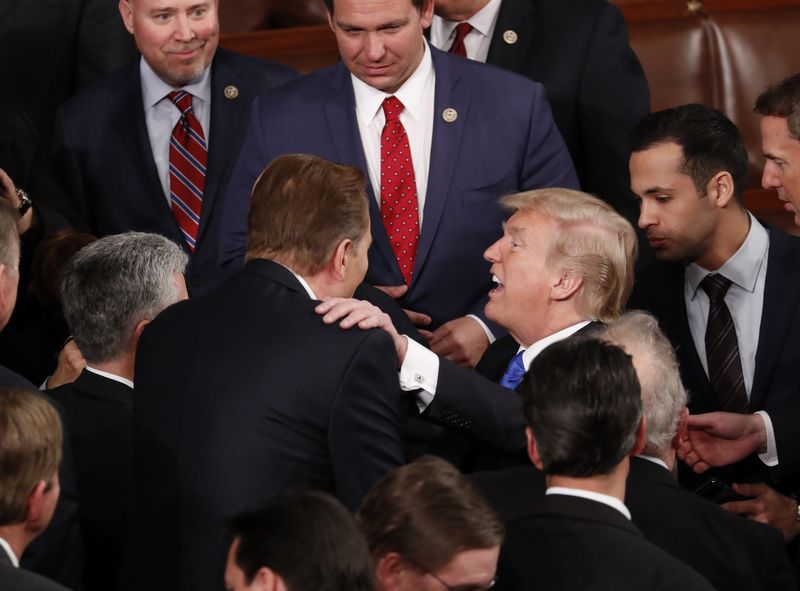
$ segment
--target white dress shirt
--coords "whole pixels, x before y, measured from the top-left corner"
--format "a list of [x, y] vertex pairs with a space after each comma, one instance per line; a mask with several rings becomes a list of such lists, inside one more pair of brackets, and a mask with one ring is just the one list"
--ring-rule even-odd
[[125, 385], [133, 389], [134, 387], [134, 382], [129, 379], [104, 371], [95, 368], [88, 365], [84, 368], [90, 372], [101, 376], [111, 380], [116, 381]]
[[[740, 358], [747, 396], [749, 401], [752, 388], [764, 300], [764, 292], [768, 263], [769, 233], [749, 212], [750, 229], [744, 242], [734, 255], [715, 272], [732, 281], [724, 300], [731, 314], [736, 332]], [[708, 296], [700, 286], [704, 278], [711, 272], [692, 262], [685, 270], [684, 293], [688, 323], [698, 356], [707, 375], [708, 371], [705, 336], [710, 304]], [[759, 456], [764, 463], [770, 466], [779, 464], [773, 427], [769, 415], [763, 411], [758, 411], [764, 421], [767, 434], [767, 451]]]
[[[473, 28], [464, 38], [464, 44], [468, 58], [485, 63], [487, 58], [492, 38], [495, 28], [502, 0], [490, 0], [484, 7], [464, 22], [468, 22]], [[455, 31], [459, 22], [445, 20], [438, 16], [434, 15], [430, 31], [431, 43], [437, 48], [445, 51], [449, 50], [455, 38]]]
[[9, 543], [4, 539], [0, 536], [0, 547], [8, 556], [12, 564], [15, 568], [19, 568], [19, 560], [12, 549]]
[[631, 520], [631, 515], [627, 507], [617, 498], [609, 495], [581, 489], [555, 486], [547, 488], [545, 495], [561, 495], [577, 497], [592, 500], [604, 504], [613, 508], [621, 513], [629, 520]]
[[169, 171], [169, 145], [173, 129], [180, 119], [181, 114], [177, 107], [165, 96], [176, 90], [183, 90], [193, 95], [193, 112], [200, 123], [206, 139], [206, 145], [210, 146], [209, 142], [211, 89], [210, 66], [205, 68], [202, 73], [188, 84], [180, 88], [174, 88], [159, 78], [143, 58], [140, 62], [140, 73], [146, 124], [153, 156], [166, 200], [170, 204]]

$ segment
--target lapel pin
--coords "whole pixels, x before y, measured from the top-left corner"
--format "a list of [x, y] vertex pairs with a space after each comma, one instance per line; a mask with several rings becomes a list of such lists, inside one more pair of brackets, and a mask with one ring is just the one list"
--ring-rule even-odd
[[507, 44], [511, 45], [515, 44], [518, 40], [518, 36], [516, 32], [512, 30], [506, 30], [503, 34], [503, 39]]
[[237, 87], [233, 85], [229, 85], [224, 88], [224, 95], [227, 99], [232, 100], [237, 98], [239, 94], [239, 91]]
[[452, 123], [457, 120], [458, 115], [457, 111], [453, 108], [446, 108], [442, 114], [443, 119], [448, 123]]

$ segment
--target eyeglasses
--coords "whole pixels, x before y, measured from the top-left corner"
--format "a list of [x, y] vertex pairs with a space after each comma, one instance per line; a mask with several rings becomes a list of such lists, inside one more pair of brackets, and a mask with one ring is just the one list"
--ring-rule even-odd
[[484, 585], [474, 584], [468, 584], [452, 586], [444, 581], [432, 571], [417, 563], [409, 560], [409, 562], [415, 566], [421, 571], [433, 577], [438, 582], [448, 591], [487, 591], [495, 586], [497, 579], [496, 575], [489, 583]]

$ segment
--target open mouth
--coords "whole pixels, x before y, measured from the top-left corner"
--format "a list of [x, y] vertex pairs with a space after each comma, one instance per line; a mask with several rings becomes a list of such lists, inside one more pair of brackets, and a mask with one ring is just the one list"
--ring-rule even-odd
[[496, 275], [492, 274], [492, 280], [495, 285], [490, 291], [489, 295], [498, 293], [503, 290], [504, 286], [502, 281]]

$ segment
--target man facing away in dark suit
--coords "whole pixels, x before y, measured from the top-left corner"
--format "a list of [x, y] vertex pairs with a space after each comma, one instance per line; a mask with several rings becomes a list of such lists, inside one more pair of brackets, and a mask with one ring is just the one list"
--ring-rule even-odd
[[240, 511], [253, 509], [277, 493], [300, 488], [313, 488], [333, 492], [348, 508], [355, 509], [371, 485], [388, 470], [404, 462], [399, 432], [400, 394], [397, 385], [397, 357], [390, 338], [382, 331], [347, 331], [323, 324], [313, 310], [321, 298], [351, 296], [366, 272], [370, 234], [364, 175], [353, 167], [338, 165], [308, 155], [286, 155], [273, 161], [255, 184], [249, 217], [248, 262], [238, 274], [218, 289], [165, 310], [144, 330], [136, 357], [135, 456], [136, 497], [132, 569], [126, 580], [134, 589], [209, 590], [220, 589], [228, 544], [222, 527], [225, 519]]
[[18, 591], [64, 591], [66, 588], [39, 575], [19, 568], [19, 560], [26, 548], [47, 526], [53, 515], [60, 492], [58, 472], [61, 456], [62, 429], [58, 413], [41, 394], [18, 388], [2, 388], [0, 392], [0, 465], [4, 466], [0, 474], [0, 489], [3, 493], [0, 497], [0, 588]]
[[573, 338], [553, 344], [535, 359], [521, 387], [529, 426], [526, 430], [530, 458], [537, 468], [544, 471], [547, 488], [545, 496], [529, 514], [510, 523], [499, 561], [497, 589], [528, 590], [533, 581], [539, 588], [569, 590], [712, 589], [708, 582], [693, 570], [646, 540], [631, 522], [631, 514], [623, 503], [630, 456], [642, 450], [645, 439], [639, 383], [630, 357], [616, 346], [593, 339]]
[[49, 391], [50, 395], [64, 407], [77, 473], [80, 524], [85, 546], [83, 585], [86, 591], [107, 589], [113, 586], [118, 577], [130, 521], [130, 492], [133, 487], [133, 442], [134, 369], [136, 346], [144, 327], [166, 307], [187, 297], [183, 274], [188, 258], [178, 246], [163, 236], [133, 232], [105, 237], [85, 247], [72, 257], [64, 272], [62, 288], [63, 311], [72, 334], [87, 362], [87, 366], [74, 382]]
[[[367, 282], [384, 287], [404, 305], [416, 322], [431, 332], [431, 345], [436, 353], [472, 367], [499, 330], [483, 313], [490, 281], [481, 253], [498, 237], [504, 214], [497, 198], [510, 192], [551, 186], [578, 187], [569, 154], [553, 120], [542, 86], [502, 71], [440, 52], [425, 41], [423, 31], [431, 22], [434, 0], [391, 0], [377, 5], [370, 0], [331, 0], [326, 3], [342, 62], [289, 83], [255, 107], [251, 129], [231, 186], [231, 221], [224, 226], [236, 235], [224, 245], [235, 244], [227, 259], [240, 266], [244, 249], [244, 221], [251, 185], [267, 161], [284, 153], [304, 152], [359, 167], [367, 176], [373, 240]], [[404, 179], [390, 184], [386, 179]]]
[[637, 245], [635, 233], [630, 224], [608, 204], [597, 198], [577, 191], [553, 188], [518, 193], [501, 198], [500, 205], [512, 214], [504, 225], [503, 236], [485, 251], [484, 257], [491, 265], [490, 272], [496, 286], [489, 292], [485, 315], [510, 333], [491, 345], [474, 371], [461, 367], [398, 335], [386, 316], [376, 312], [373, 306], [352, 301], [329, 301], [317, 308], [326, 322], [334, 322], [344, 317], [343, 326], [382, 327], [392, 334], [401, 361], [400, 382], [402, 389], [415, 393], [418, 407], [430, 419], [487, 441], [496, 449], [507, 453], [524, 452], [524, 420], [521, 397], [514, 391], [533, 359], [548, 345], [585, 329], [593, 323], [610, 321], [619, 315], [632, 288]]
[[648, 115], [633, 131], [630, 167], [633, 190], [641, 201], [640, 224], [660, 261], [642, 273], [634, 304], [652, 311], [676, 348], [684, 384], [690, 392], [688, 432], [679, 456], [698, 473], [724, 466], [716, 475], [728, 482], [766, 482], [786, 493], [795, 492], [800, 471], [800, 446], [796, 426], [800, 413], [796, 374], [800, 356], [800, 241], [756, 220], [743, 206], [747, 155], [738, 130], [723, 114], [706, 106], [688, 105]]
[[127, 30], [132, 33], [142, 57], [86, 90], [65, 105], [56, 122], [55, 171], [62, 182], [77, 213], [89, 231], [98, 236], [129, 231], [161, 233], [183, 247], [190, 256], [187, 283], [191, 294], [203, 292], [223, 280], [218, 261], [221, 210], [225, 208], [224, 196], [231, 171], [247, 128], [252, 100], [294, 75], [288, 68], [217, 49], [219, 34], [217, 0], [121, 0], [118, 7]]
[[627, 29], [619, 9], [605, 0], [435, 0], [435, 13], [430, 30], [431, 43], [437, 48], [515, 72], [542, 84], [545, 88], [555, 121], [568, 147], [583, 190], [601, 197], [634, 224], [638, 213], [631, 199], [627, 163], [629, 154], [627, 138], [634, 124], [649, 111], [649, 90], [641, 65], [628, 43]]

